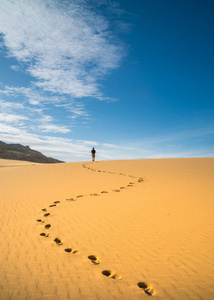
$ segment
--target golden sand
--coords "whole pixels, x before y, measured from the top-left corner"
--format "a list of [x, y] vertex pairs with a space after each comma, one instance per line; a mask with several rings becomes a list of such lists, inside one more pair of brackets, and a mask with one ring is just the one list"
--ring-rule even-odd
[[214, 299], [214, 158], [198, 158], [194, 159], [172, 159], [109, 161], [57, 164], [45, 165], [18, 161], [0, 160], [0, 203], [1, 241], [0, 300], [35, 299], [59, 300], [76, 299], [118, 299], [125, 300], [146, 299], [152, 295], [157, 299], [205, 299], [210, 300]]

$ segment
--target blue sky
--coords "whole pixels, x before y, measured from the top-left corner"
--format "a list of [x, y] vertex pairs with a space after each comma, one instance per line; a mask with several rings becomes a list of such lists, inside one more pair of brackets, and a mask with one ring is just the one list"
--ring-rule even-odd
[[9, 143], [21, 143], [42, 152], [46, 155], [67, 161], [81, 161], [90, 160], [90, 149], [96, 147], [98, 160], [117, 159], [190, 157], [210, 157], [214, 155], [214, 38], [214, 2], [206, 0], [133, 0], [114, 1], [102, 0], [76, 0], [72, 1], [48, 0], [1, 0], [0, 5], [0, 140]]

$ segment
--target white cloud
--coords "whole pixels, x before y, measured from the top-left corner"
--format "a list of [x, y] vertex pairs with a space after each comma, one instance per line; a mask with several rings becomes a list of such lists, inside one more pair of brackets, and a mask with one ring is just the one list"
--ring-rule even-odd
[[[0, 106], [2, 113], [0, 113], [0, 122], [15, 124], [16, 125], [15, 132], [19, 127], [22, 131], [24, 127], [26, 131], [31, 133], [36, 132], [41, 134], [45, 132], [60, 133], [65, 134], [71, 131], [67, 126], [56, 124], [56, 120], [51, 116], [44, 113], [43, 109], [38, 109], [27, 106], [22, 105], [19, 103], [7, 102], [1, 99], [0, 102]], [[0, 132], [5, 132], [5, 126], [0, 126]], [[11, 128], [9, 128], [9, 132], [11, 132]]]
[[10, 136], [12, 139], [11, 138], [12, 142], [16, 136], [17, 137], [19, 135], [25, 134], [25, 131], [23, 129], [15, 127], [11, 125], [5, 125], [4, 123], [0, 123], [0, 135], [1, 133], [3, 138], [5, 135], [5, 134]]
[[127, 146], [121, 146], [113, 144], [105, 143], [104, 143], [101, 145], [107, 148], [118, 149], [129, 150], [133, 151], [131, 150], [136, 150], [136, 148]]
[[85, 140], [77, 140], [77, 142], [83, 144], [83, 145], [92, 146], [97, 146], [100, 144], [98, 142]]
[[0, 123], [1, 121], [5, 122], [9, 122], [10, 124], [10, 122], [14, 123], [19, 121], [22, 120], [28, 120], [28, 118], [24, 116], [11, 114], [0, 113]]
[[[0, 105], [1, 111], [5, 110], [9, 110], [13, 109], [14, 110], [18, 109], [20, 110], [24, 109], [24, 105], [21, 103], [19, 103], [9, 102], [2, 99], [0, 99]], [[1, 94], [1, 89], [0, 92]]]
[[0, 94], [16, 98], [19, 96], [22, 96], [22, 98], [26, 99], [30, 105], [36, 106], [41, 104], [41, 105], [49, 103], [56, 104], [54, 103], [59, 103], [63, 98], [58, 97], [53, 95], [47, 95], [41, 91], [36, 89], [32, 87], [17, 87], [5, 86], [4, 88], [0, 89]]
[[49, 132], [62, 133], [66, 133], [70, 132], [70, 129], [66, 128], [68, 127], [63, 126], [59, 126], [51, 124], [43, 124], [45, 125], [41, 125], [37, 127], [43, 132]]
[[76, 98], [87, 97], [95, 97], [99, 99], [105, 98], [99, 90], [98, 80], [107, 72], [117, 67], [124, 53], [123, 49], [119, 44], [117, 40], [113, 40], [111, 31], [109, 33], [109, 24], [107, 20], [87, 7], [84, 1], [64, 1], [48, 0], [44, 1], [40, 0], [22, 0], [18, 1], [6, 0], [1, 0], [0, 5], [0, 32], [3, 33], [3, 39], [9, 55], [26, 64], [26, 69], [29, 74], [35, 78], [34, 84], [43, 90], [56, 93], [70, 95]]

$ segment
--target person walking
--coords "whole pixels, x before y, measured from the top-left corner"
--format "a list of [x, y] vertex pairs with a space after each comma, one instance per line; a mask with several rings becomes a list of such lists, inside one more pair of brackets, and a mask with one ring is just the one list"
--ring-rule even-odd
[[92, 161], [96, 160], [95, 159], [95, 155], [96, 151], [93, 147], [91, 151], [92, 157]]

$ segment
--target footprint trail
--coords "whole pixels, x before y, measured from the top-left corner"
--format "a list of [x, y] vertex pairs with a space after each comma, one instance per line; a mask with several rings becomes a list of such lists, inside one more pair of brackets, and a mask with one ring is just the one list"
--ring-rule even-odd
[[[112, 175], [110, 176], [119, 175], [125, 177], [136, 179], [131, 182], [129, 182], [126, 186], [122, 186], [115, 189], [109, 191], [105, 190], [86, 195], [81, 194], [65, 199], [65, 201], [74, 202], [86, 196], [90, 196], [95, 197], [103, 195], [111, 192], [115, 192], [117, 193], [122, 191], [130, 187], [135, 187], [135, 184], [143, 182], [145, 180], [141, 177], [134, 177], [136, 176], [129, 175], [122, 173], [117, 173], [103, 170], [99, 169], [97, 170], [87, 166], [87, 164], [83, 164], [82, 167], [91, 171], [101, 173], [107, 173]], [[152, 296], [156, 294], [156, 292], [153, 288], [151, 284], [144, 282], [140, 282], [136, 285], [145, 292], [145, 294]], [[118, 274], [111, 270], [103, 270], [101, 274], [109, 278], [117, 280], [122, 280], [122, 275]], [[94, 265], [98, 265], [102, 263], [99, 257], [95, 255], [88, 255], [87, 257], [90, 262]], [[64, 251], [65, 252], [69, 254], [80, 254], [80, 251], [76, 250], [72, 248], [65, 248]], [[57, 246], [59, 246], [63, 245], [63, 242], [61, 238], [57, 237], [53, 240]], [[44, 217], [48, 219], [48, 217], [52, 215], [48, 212], [46, 208], [43, 208], [42, 211], [45, 212]], [[62, 203], [59, 201], [54, 201], [53, 203], [49, 205], [50, 208], [55, 207], [57, 207], [57, 204]], [[50, 229], [51, 231], [52, 225], [49, 223], [44, 226], [44, 228], [48, 230]], [[50, 237], [50, 233], [48, 233], [43, 232], [39, 235], [45, 237]], [[41, 219], [37, 219], [36, 221], [42, 224], [47, 222]]]

